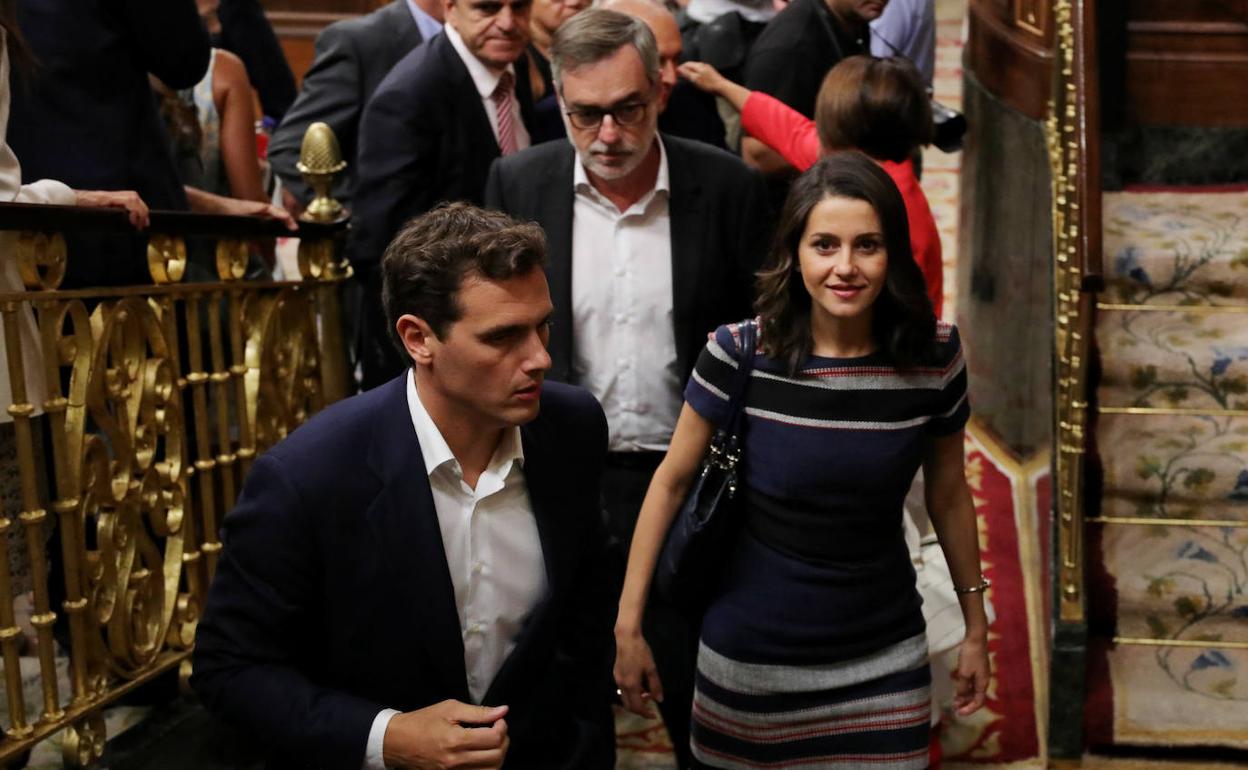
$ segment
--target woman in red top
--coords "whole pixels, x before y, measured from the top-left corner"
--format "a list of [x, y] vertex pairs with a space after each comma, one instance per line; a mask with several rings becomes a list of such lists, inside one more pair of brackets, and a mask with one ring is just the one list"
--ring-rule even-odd
[[917, 148], [931, 141], [932, 119], [929, 100], [915, 66], [900, 56], [880, 59], [857, 55], [840, 61], [826, 76], [817, 97], [815, 122], [768, 94], [750, 90], [723, 77], [713, 66], [696, 61], [680, 65], [680, 74], [696, 86], [729, 101], [740, 113], [744, 131], [775, 150], [800, 171], [811, 167], [821, 154], [850, 149], [862, 151], [880, 164], [900, 190], [906, 206], [913, 254], [921, 269], [937, 317], [941, 316], [943, 291], [941, 244], [932, 211], [915, 175], [912, 157]]

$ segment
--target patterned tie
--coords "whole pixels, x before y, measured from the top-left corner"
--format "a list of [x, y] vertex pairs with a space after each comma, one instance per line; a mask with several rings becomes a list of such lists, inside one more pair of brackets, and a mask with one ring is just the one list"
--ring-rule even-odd
[[513, 105], [514, 101], [512, 95], [514, 76], [510, 71], [504, 71], [491, 97], [496, 109], [498, 128], [498, 142], [501, 155], [506, 156], [518, 150], [513, 114]]

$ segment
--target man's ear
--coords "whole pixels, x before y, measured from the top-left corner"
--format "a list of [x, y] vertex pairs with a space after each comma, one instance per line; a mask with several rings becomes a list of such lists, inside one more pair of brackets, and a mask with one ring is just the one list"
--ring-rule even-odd
[[450, 23], [451, 17], [451, 11], [455, 4], [456, 0], [440, 0], [443, 6], [444, 23]]
[[438, 341], [436, 336], [424, 319], [410, 314], [403, 314], [396, 322], [396, 331], [402, 343], [410, 358], [419, 365], [429, 365], [433, 358], [433, 350]]

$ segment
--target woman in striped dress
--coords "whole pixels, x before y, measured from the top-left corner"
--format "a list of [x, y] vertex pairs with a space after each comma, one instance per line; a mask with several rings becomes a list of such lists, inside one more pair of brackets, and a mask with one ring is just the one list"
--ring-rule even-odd
[[[981, 707], [990, 674], [975, 516], [963, 465], [963, 428], [968, 416], [965, 365], [956, 328], [936, 320], [910, 249], [903, 200], [889, 176], [863, 155], [846, 153], [822, 160], [795, 182], [781, 215], [778, 236], [759, 279], [759, 342], [746, 401], [744, 523], [701, 627], [691, 748], [700, 766], [719, 768], [927, 768], [930, 672], [921, 609], [901, 524], [903, 498], [919, 466], [925, 468], [928, 506], [959, 593], [967, 630], [955, 676], [957, 712], [966, 715]], [[617, 620], [616, 678], [626, 708], [644, 714], [663, 689], [639, 625], [661, 543], [725, 412], [738, 354], [736, 324], [716, 329], [696, 365], [668, 454], [653, 478], [635, 532]]]

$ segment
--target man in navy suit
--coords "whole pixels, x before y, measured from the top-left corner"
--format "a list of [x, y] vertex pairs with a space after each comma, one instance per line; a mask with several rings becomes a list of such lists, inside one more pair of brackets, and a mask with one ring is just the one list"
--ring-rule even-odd
[[223, 529], [224, 549], [199, 627], [192, 684], [212, 711], [247, 728], [273, 747], [275, 765], [350, 768], [506, 767], [510, 770], [609, 770], [615, 762], [610, 699], [616, 585], [604, 571], [606, 539], [598, 508], [607, 427], [602, 409], [586, 390], [543, 381], [552, 360], [546, 350], [552, 305], [542, 268], [546, 243], [538, 227], [460, 203], [436, 209], [406, 225], [383, 260], [385, 310], [393, 336], [412, 366], [388, 384], [329, 407], [257, 460]]
[[530, 145], [531, 97], [527, 67], [516, 67], [529, 41], [529, 0], [444, 0], [445, 30], [400, 60], [377, 88], [364, 111], [360, 129], [353, 226], [347, 253], [366, 291], [359, 352], [365, 391], [390, 378], [404, 365], [389, 344], [375, 300], [378, 294], [376, 266], [386, 245], [406, 220], [428, 210], [441, 201], [462, 200], [479, 204], [491, 161]]

